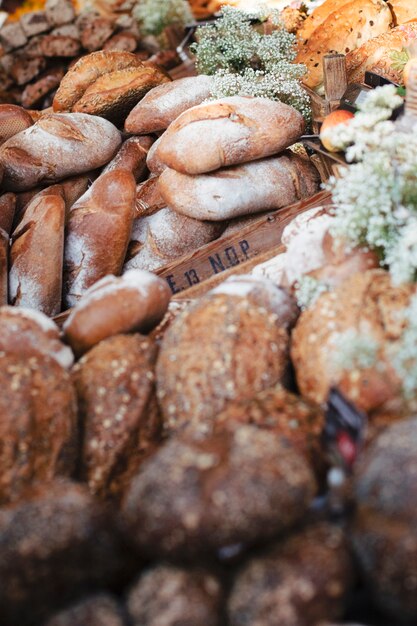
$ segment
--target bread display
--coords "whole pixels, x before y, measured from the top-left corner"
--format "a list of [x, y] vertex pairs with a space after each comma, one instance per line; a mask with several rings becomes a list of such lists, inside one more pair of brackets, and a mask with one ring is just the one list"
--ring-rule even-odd
[[130, 535], [144, 553], [168, 556], [188, 556], [210, 554], [226, 546], [264, 541], [285, 530], [304, 515], [316, 490], [315, 480], [304, 459], [286, 442], [254, 427], [243, 425], [230, 432], [225, 432], [206, 438], [172, 438], [147, 461], [132, 482], [126, 496], [123, 511]]
[[4, 168], [3, 188], [12, 191], [24, 191], [43, 183], [52, 183], [73, 175], [87, 172], [105, 164], [113, 157], [121, 142], [120, 135], [116, 128], [107, 120], [80, 113], [52, 114], [43, 116], [32, 126], [7, 140], [0, 148], [0, 162]]
[[235, 165], [277, 153], [295, 142], [304, 131], [304, 120], [296, 110], [280, 102], [276, 102], [262, 98], [252, 98], [235, 96], [202, 104], [187, 111], [178, 117], [170, 126], [159, 142], [157, 150], [158, 158], [169, 167], [185, 174], [199, 174], [213, 171], [225, 166]]
[[89, 597], [76, 603], [54, 615], [46, 622], [44, 626], [82, 626], [125, 626], [126, 624], [122, 608], [116, 598], [109, 594], [103, 592]]
[[132, 172], [117, 169], [103, 174], [97, 179], [81, 198], [79, 198], [71, 208], [68, 219], [64, 256], [64, 301], [67, 306], [74, 306], [89, 287], [108, 274], [120, 275], [131, 234], [134, 215], [136, 187]]
[[319, 178], [317, 170], [308, 160], [289, 152], [278, 156], [258, 160], [244, 165], [221, 169], [211, 173], [194, 176], [183, 174], [172, 169], [165, 169], [159, 177], [159, 190], [166, 203], [176, 211], [186, 216], [202, 220], [226, 220], [254, 213], [283, 207], [314, 194], [318, 189]]
[[[84, 296], [78, 305], [73, 308], [63, 327], [64, 336], [77, 355], [81, 355], [97, 343], [107, 338], [120, 333], [136, 332], [147, 332], [157, 325], [164, 316], [171, 296], [171, 292], [166, 282], [149, 272], [137, 270], [130, 270], [121, 277], [108, 276], [97, 282]], [[122, 300], [124, 307], [119, 307]]]

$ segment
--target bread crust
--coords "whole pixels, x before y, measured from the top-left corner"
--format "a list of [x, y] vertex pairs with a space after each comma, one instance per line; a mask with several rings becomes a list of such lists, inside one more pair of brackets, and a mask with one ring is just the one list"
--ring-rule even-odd
[[147, 155], [149, 150], [155, 141], [153, 137], [149, 136], [132, 137], [124, 142], [116, 155], [104, 169], [102, 173], [119, 169], [126, 169], [132, 173], [135, 179], [136, 183], [140, 183], [147, 178], [148, 171], [146, 163]]
[[10, 138], [33, 125], [33, 121], [29, 113], [19, 106], [11, 104], [0, 104], [0, 146]]

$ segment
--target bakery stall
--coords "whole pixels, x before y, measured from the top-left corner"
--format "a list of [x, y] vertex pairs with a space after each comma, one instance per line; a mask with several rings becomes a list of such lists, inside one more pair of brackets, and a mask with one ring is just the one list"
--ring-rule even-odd
[[417, 3], [413, 0], [258, 1], [252, 0], [2, 0], [0, 14], [0, 626], [414, 626], [417, 622], [417, 417], [417, 45]]

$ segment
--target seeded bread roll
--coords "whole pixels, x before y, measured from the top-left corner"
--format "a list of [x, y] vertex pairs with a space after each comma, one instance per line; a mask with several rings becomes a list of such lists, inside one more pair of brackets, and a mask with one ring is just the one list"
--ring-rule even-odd
[[132, 626], [176, 626], [180, 624], [188, 624], [210, 626], [221, 626], [220, 613], [222, 594], [219, 581], [207, 571], [198, 569], [185, 569], [168, 565], [159, 565], [145, 571], [130, 590], [127, 600], [127, 608], [132, 621]]
[[160, 420], [156, 410], [151, 416], [150, 403], [154, 394], [154, 368], [157, 351], [156, 344], [150, 339], [136, 335], [118, 335], [105, 340], [95, 347], [79, 361], [73, 370], [73, 376], [79, 403], [79, 414], [84, 427], [84, 435], [81, 460], [81, 473], [91, 492], [102, 497], [116, 497], [120, 488], [137, 469], [150, 450], [158, 443], [160, 432]]
[[208, 174], [195, 176], [186, 175], [169, 168], [165, 169], [160, 176], [158, 184], [159, 190], [167, 205], [179, 213], [199, 220], [227, 220], [242, 216], [287, 206], [297, 201], [312, 195], [319, 189], [319, 175], [313, 164], [308, 160], [292, 153], [284, 153], [279, 156], [260, 160], [240, 166], [225, 168]]
[[9, 299], [11, 304], [37, 310], [49, 316], [54, 316], [61, 311], [65, 216], [65, 203], [61, 185], [55, 185], [37, 194], [27, 207], [19, 224], [12, 234], [10, 256], [9, 289]]
[[154, 142], [153, 138], [149, 136], [142, 137], [133, 137], [125, 141], [116, 155], [103, 171], [103, 173], [121, 169], [126, 169], [132, 173], [135, 179], [136, 183], [140, 183], [146, 179], [148, 172], [146, 161], [148, 152]]
[[2, 144], [15, 135], [28, 128], [33, 125], [33, 120], [26, 110], [19, 106], [11, 104], [0, 104], [0, 146]]
[[146, 333], [160, 322], [166, 312], [171, 295], [170, 289], [164, 280], [148, 272], [137, 270], [131, 270], [120, 277], [108, 276], [94, 285], [85, 295], [79, 304], [71, 312], [63, 327], [65, 338], [77, 355], [81, 355], [97, 343], [112, 335], [137, 331]]
[[16, 191], [28, 190], [40, 184], [54, 182], [73, 175], [87, 172], [103, 165], [111, 159], [121, 142], [120, 134], [112, 124], [104, 119], [79, 113], [53, 114], [42, 116], [36, 124], [12, 137], [0, 147], [0, 162], [4, 167], [3, 187], [7, 190]]
[[336, 11], [340, 12], [343, 8], [344, 5], [352, 0], [325, 0], [323, 3], [316, 7], [313, 11], [304, 21], [301, 28], [297, 33], [297, 38], [300, 43], [305, 43], [313, 33], [328, 17]]
[[257, 393], [283, 379], [288, 363], [289, 330], [297, 317], [297, 307], [290, 296], [270, 282], [240, 276], [233, 280], [227, 281], [204, 296], [176, 318], [164, 336], [157, 364], [157, 392], [167, 429], [176, 428], [190, 421], [196, 422], [212, 417], [236, 400], [249, 400]]
[[77, 434], [76, 399], [74, 389], [68, 374], [53, 358], [43, 355], [25, 357], [16, 354], [0, 352], [0, 375], [2, 392], [0, 396], [0, 438], [2, 442], [2, 453], [0, 459], [0, 505], [18, 499], [26, 488], [36, 481], [48, 481], [57, 476], [70, 476], [75, 469]]
[[132, 110], [125, 121], [125, 132], [136, 134], [145, 134], [164, 130], [181, 114], [192, 107], [200, 104], [210, 96], [210, 91], [213, 79], [209, 76], [202, 75], [182, 78], [153, 88]]
[[55, 360], [62, 368], [68, 369], [72, 366], [74, 359], [71, 349], [60, 341], [60, 330], [55, 323], [45, 315], [34, 310], [8, 306], [1, 306], [0, 311], [0, 352], [10, 353], [27, 359], [34, 355], [48, 356]]
[[132, 229], [135, 208], [136, 186], [132, 173], [126, 170], [114, 170], [101, 175], [86, 192], [71, 208], [68, 221], [64, 257], [64, 303], [69, 307], [76, 304], [89, 287], [105, 276], [111, 274], [120, 274], [122, 269]]
[[245, 626], [249, 624], [267, 626], [274, 626], [280, 624], [287, 626], [311, 626], [320, 620], [341, 618], [344, 614], [347, 597], [353, 578], [353, 566], [345, 537], [341, 528], [325, 523], [321, 523], [306, 528], [249, 560], [237, 576], [228, 602], [230, 626]]
[[100, 593], [81, 600], [51, 617], [43, 626], [127, 626], [124, 617], [124, 613], [116, 598], [106, 593]]
[[300, 113], [293, 108], [283, 103], [261, 98], [234, 96], [199, 105], [190, 109], [178, 117], [160, 139], [157, 150], [157, 157], [169, 167], [185, 174], [199, 174], [216, 170], [225, 166], [235, 165], [278, 153], [295, 142], [304, 131], [305, 123]]
[[238, 544], [244, 546], [265, 541], [294, 525], [305, 513], [316, 490], [315, 480], [304, 459], [285, 441], [253, 426], [241, 426], [234, 430], [203, 439], [184, 437], [171, 439], [145, 463], [137, 476], [132, 482], [124, 503], [123, 513], [130, 537], [144, 554], [186, 558], [213, 553], [225, 547]]

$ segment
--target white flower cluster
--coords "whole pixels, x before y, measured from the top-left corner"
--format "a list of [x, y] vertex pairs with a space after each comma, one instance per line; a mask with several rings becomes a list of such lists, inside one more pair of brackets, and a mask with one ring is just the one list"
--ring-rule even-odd
[[303, 275], [294, 285], [295, 297], [298, 305], [301, 310], [305, 310], [311, 307], [321, 295], [329, 290], [329, 286], [324, 282], [307, 275]]
[[134, 8], [132, 14], [138, 20], [141, 33], [144, 35], [157, 35], [161, 34], [164, 28], [172, 24], [184, 26], [193, 21], [193, 15], [189, 3], [185, 0], [140, 0]]
[[373, 338], [367, 334], [362, 334], [352, 328], [340, 333], [334, 335], [332, 343], [334, 348], [332, 352], [332, 360], [335, 367], [339, 370], [366, 369], [376, 365], [379, 347], [378, 342]]
[[417, 294], [411, 300], [409, 306], [404, 313], [405, 319], [408, 323], [408, 325], [401, 337], [399, 349], [392, 356], [391, 361], [402, 384], [404, 396], [408, 399], [414, 398], [417, 392]]

